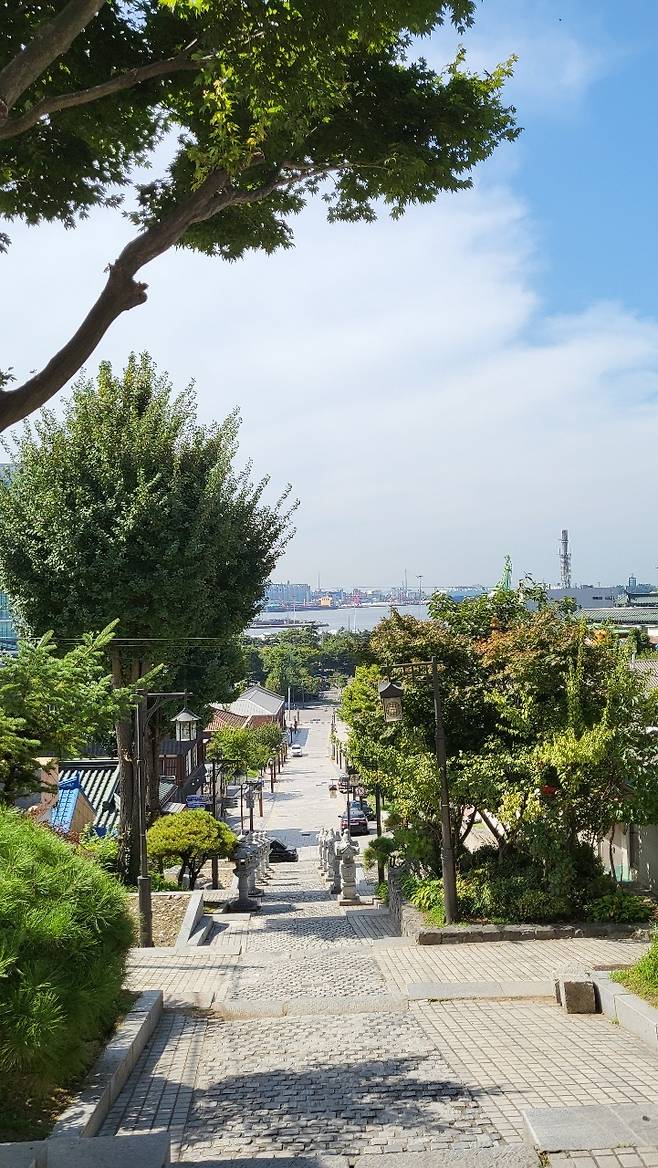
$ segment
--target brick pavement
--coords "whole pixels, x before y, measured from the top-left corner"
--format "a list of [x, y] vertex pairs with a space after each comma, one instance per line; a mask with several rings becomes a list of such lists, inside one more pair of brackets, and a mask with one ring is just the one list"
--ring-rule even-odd
[[658, 1061], [648, 1047], [600, 1015], [566, 1015], [553, 1004], [534, 1002], [459, 1002], [414, 1004], [410, 1010], [435, 1037], [451, 1066], [459, 1073], [500, 1135], [510, 1142], [526, 1138], [521, 1112], [523, 1108], [607, 1103], [652, 1102], [658, 1099]]
[[399, 991], [404, 992], [409, 982], [420, 981], [446, 982], [540, 980], [550, 977], [553, 970], [568, 963], [576, 963], [592, 968], [609, 968], [631, 964], [647, 951], [648, 945], [643, 941], [577, 938], [566, 940], [471, 943], [467, 944], [386, 948], [384, 940], [373, 947], [373, 953], [387, 981]]

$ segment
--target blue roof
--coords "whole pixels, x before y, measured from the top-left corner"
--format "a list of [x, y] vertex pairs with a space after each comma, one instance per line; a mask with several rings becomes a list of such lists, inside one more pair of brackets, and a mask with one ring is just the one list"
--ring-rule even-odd
[[59, 783], [59, 791], [57, 803], [51, 812], [51, 826], [65, 832], [70, 830], [78, 800], [82, 793], [80, 779], [77, 775]]

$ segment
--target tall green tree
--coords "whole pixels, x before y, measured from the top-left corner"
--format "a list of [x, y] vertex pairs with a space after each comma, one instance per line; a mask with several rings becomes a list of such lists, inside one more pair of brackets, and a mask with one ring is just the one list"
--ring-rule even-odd
[[[0, 487], [0, 574], [20, 624], [35, 635], [53, 627], [58, 638], [79, 638], [87, 628], [101, 627], [118, 617], [120, 640], [113, 642], [112, 669], [116, 686], [134, 684], [158, 663], [173, 664], [193, 645], [209, 644], [216, 659], [226, 647], [226, 664], [235, 662], [235, 638], [258, 610], [266, 582], [286, 540], [289, 520], [282, 501], [270, 507], [262, 500], [267, 479], [253, 485], [247, 472], [234, 470], [239, 419], [232, 413], [223, 424], [203, 428], [197, 422], [192, 388], [178, 394], [146, 355], [131, 359], [121, 376], [102, 364], [96, 381], [80, 380], [60, 419], [47, 412], [24, 430], [12, 446], [13, 476]], [[121, 718], [116, 725], [121, 769], [121, 824], [123, 869], [133, 876], [137, 859], [137, 806], [130, 721]]]
[[[59, 220], [71, 227], [94, 206], [117, 206], [120, 191], [132, 185], [130, 214], [138, 232], [109, 266], [106, 284], [80, 326], [41, 371], [0, 395], [0, 429], [44, 404], [77, 373], [117, 317], [147, 300], [140, 269], [175, 245], [232, 260], [253, 248], [269, 252], [292, 245], [291, 219], [310, 198], [322, 195], [331, 220], [372, 220], [381, 203], [397, 218], [411, 203], [431, 203], [442, 193], [470, 186], [472, 169], [502, 141], [515, 138], [514, 110], [502, 104], [501, 91], [509, 65], [477, 77], [466, 70], [461, 56], [441, 74], [413, 55], [414, 39], [428, 35], [447, 19], [461, 30], [472, 22], [475, 0], [265, 0], [259, 4], [233, 0], [49, 0], [39, 4], [1, 4], [3, 36], [0, 51], [0, 214], [32, 223]], [[179, 147], [167, 172], [146, 185], [134, 177], [167, 130], [178, 134]]]

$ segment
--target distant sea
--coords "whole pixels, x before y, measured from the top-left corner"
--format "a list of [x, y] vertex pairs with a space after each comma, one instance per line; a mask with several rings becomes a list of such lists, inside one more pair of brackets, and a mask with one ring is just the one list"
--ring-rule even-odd
[[[272, 613], [262, 613], [262, 619], [288, 621], [300, 624], [317, 621], [322, 627], [321, 632], [337, 632], [342, 629], [353, 631], [371, 630], [382, 620], [390, 615], [391, 606], [384, 604], [380, 606], [312, 610], [305, 612], [298, 609]], [[398, 611], [402, 614], [412, 615], [420, 619], [427, 619], [427, 603], [401, 606]], [[288, 624], [280, 627], [251, 627], [246, 630], [247, 635], [263, 637], [274, 634], [292, 626]]]

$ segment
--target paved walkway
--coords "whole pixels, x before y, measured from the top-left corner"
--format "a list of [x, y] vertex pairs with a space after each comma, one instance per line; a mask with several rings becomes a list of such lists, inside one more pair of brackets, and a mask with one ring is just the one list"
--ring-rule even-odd
[[[608, 968], [634, 960], [643, 947], [637, 943], [590, 940], [471, 944], [420, 949], [392, 936], [389, 915], [380, 909], [342, 910], [328, 893], [311, 855], [308, 832], [336, 822], [338, 808], [327, 792], [332, 768], [326, 752], [328, 721], [309, 722], [303, 757], [288, 765], [275, 799], [264, 807], [269, 832], [307, 850], [299, 864], [274, 867], [261, 912], [248, 917], [220, 918], [211, 944], [200, 949], [134, 951], [129, 983], [136, 988], [163, 987], [167, 1006], [162, 1023], [108, 1117], [102, 1134], [169, 1128], [176, 1161], [224, 1165], [230, 1159], [311, 1157], [343, 1167], [365, 1153], [482, 1150], [525, 1142], [523, 1108], [657, 1102], [658, 1061], [642, 1043], [600, 1016], [566, 1017], [544, 993], [553, 967], [571, 960]], [[653, 1168], [658, 1165], [658, 1149], [645, 1147], [550, 1156], [550, 1168]], [[527, 995], [522, 1001], [479, 999], [478, 982], [514, 984]], [[454, 1000], [413, 1000], [419, 982], [451, 987]]]

